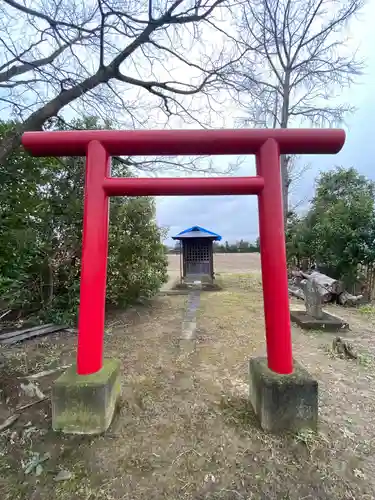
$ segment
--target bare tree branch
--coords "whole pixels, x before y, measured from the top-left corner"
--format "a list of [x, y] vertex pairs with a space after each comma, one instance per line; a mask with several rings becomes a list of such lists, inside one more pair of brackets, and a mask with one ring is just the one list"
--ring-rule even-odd
[[93, 0], [89, 2], [82, 0], [4, 0], [0, 7], [0, 45], [4, 50], [0, 58], [0, 79], [1, 85], [0, 108], [4, 115], [13, 114], [21, 123], [16, 133], [2, 140], [0, 152], [0, 163], [19, 142], [20, 134], [26, 130], [40, 130], [47, 121], [63, 114], [66, 110], [114, 119], [131, 127], [157, 123], [164, 116], [162, 126], [166, 126], [169, 120], [179, 119], [207, 126], [202, 111], [202, 98], [208, 104], [207, 115], [225, 84], [224, 74], [228, 72], [233, 60], [239, 61], [246, 48], [236, 54], [231, 53], [231, 47], [222, 45], [208, 50], [210, 40], [203, 35], [202, 27], [217, 35], [219, 42], [225, 37], [223, 30], [215, 28], [216, 20], [212, 13], [229, 4], [228, 0], [170, 0], [163, 2], [148, 0], [123, 0]]
[[[114, 156], [113, 159], [122, 165], [129, 171], [135, 175], [142, 172], [148, 175], [156, 176], [170, 170], [186, 173], [190, 173], [211, 174], [215, 172], [211, 159], [206, 156], [201, 156], [200, 160], [206, 164], [201, 169], [195, 158], [187, 157], [161, 157], [151, 158], [147, 157], [137, 159], [133, 157], [124, 157]], [[46, 123], [47, 128], [53, 128], [58, 122], [65, 130], [83, 130], [72, 125], [59, 116], [55, 119]], [[228, 168], [221, 173], [224, 175], [229, 175], [237, 165], [228, 165]], [[124, 175], [121, 172], [116, 175]]]
[[[350, 104], [335, 101], [341, 94], [343, 88], [352, 85], [363, 71], [364, 63], [357, 58], [356, 50], [348, 48], [349, 38], [347, 30], [348, 23], [360, 12], [365, 0], [344, 0], [338, 3], [325, 0], [245, 0], [240, 14], [232, 12], [237, 24], [239, 45], [248, 49], [240, 63], [226, 75], [226, 81], [234, 97], [243, 110], [242, 123], [257, 126], [286, 128], [291, 125], [299, 126], [306, 122], [315, 126], [336, 125], [342, 123], [346, 115], [354, 111]], [[293, 179], [288, 172], [288, 164], [292, 160], [284, 157], [281, 161], [283, 188], [284, 214], [288, 212], [288, 195], [289, 187]]]
[[69, 43], [63, 45], [56, 50], [47, 57], [32, 61], [33, 62], [23, 62], [22, 56], [15, 57], [15, 61], [22, 64], [16, 64], [12, 66], [8, 69], [0, 73], [0, 82], [5, 82], [10, 80], [13, 78], [50, 64], [56, 59], [69, 47], [77, 42], [81, 37], [77, 37]]
[[[38, 18], [47, 22], [51, 27], [56, 29], [61, 26], [62, 27], [77, 29], [77, 25], [70, 23], [68, 23], [62, 20], [56, 20], [40, 11], [29, 7], [13, 0], [1, 0], [5, 3], [19, 11], [24, 13], [33, 18]], [[86, 33], [92, 33], [93, 31], [88, 29], [83, 26], [79, 26], [79, 30]]]

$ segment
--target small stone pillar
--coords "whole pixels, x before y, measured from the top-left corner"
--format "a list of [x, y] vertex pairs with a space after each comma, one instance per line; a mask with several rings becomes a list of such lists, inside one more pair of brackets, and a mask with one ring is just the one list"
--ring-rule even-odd
[[306, 313], [312, 317], [318, 319], [323, 319], [323, 312], [322, 305], [321, 296], [319, 292], [318, 285], [315, 279], [311, 278], [306, 280], [306, 283], [304, 287], [305, 303], [306, 309]]

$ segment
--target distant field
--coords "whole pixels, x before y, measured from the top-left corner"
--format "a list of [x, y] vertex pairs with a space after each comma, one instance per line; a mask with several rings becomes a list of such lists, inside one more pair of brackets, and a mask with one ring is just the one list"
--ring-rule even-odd
[[[260, 253], [239, 254], [230, 253], [226, 254], [214, 254], [214, 268], [216, 273], [235, 273], [260, 271]], [[169, 271], [173, 273], [179, 271], [180, 265], [180, 255], [169, 255]]]

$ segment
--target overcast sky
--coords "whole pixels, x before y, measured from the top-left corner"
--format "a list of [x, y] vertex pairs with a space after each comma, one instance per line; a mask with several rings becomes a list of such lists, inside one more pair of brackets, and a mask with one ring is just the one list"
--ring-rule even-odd
[[[375, 135], [372, 131], [375, 113], [375, 33], [373, 22], [375, 16], [375, 0], [369, 0], [359, 19], [349, 26], [354, 49], [359, 47], [359, 57], [365, 59], [367, 64], [366, 74], [361, 77], [359, 84], [346, 91], [341, 97], [343, 102], [350, 103], [357, 108], [356, 113], [347, 118], [347, 141], [342, 151], [337, 156], [306, 156], [299, 159], [301, 166], [309, 164], [310, 168], [293, 188], [291, 195], [292, 203], [303, 201], [302, 208], [306, 206], [313, 193], [315, 179], [320, 171], [330, 169], [337, 165], [348, 167], [353, 166], [362, 173], [375, 180], [373, 143]], [[157, 199], [157, 218], [158, 224], [169, 229], [167, 243], [172, 243], [171, 237], [187, 227], [199, 225], [222, 235], [224, 241], [234, 242], [242, 238], [254, 242], [258, 235], [258, 214], [256, 197], [246, 196], [226, 196], [224, 197], [165, 197]], [[224, 42], [228, 40], [216, 30], [206, 25], [197, 40], [192, 38], [188, 27], [180, 26], [178, 30], [180, 37], [168, 39], [179, 45], [181, 51], [194, 61], [201, 61], [198, 56], [203, 54], [205, 58], [203, 64], [206, 69], [224, 48], [230, 51], [230, 44]], [[139, 78], [150, 80], [171, 80], [196, 82], [200, 72], [189, 66], [188, 70], [177, 58], [157, 64], [157, 77], [153, 75], [154, 59], [144, 59], [138, 58], [132, 67], [129, 61], [129, 75], [137, 69]], [[163, 128], [166, 124], [166, 119], [160, 108], [160, 100], [144, 91], [139, 97], [137, 87], [128, 89], [130, 104], [133, 96], [140, 114], [144, 111], [149, 119], [146, 128]], [[234, 120], [244, 113], [236, 108], [225, 93], [220, 93], [214, 100], [219, 106], [210, 125], [219, 128], [233, 128]], [[187, 99], [184, 104], [194, 116], [201, 118], [206, 114], [204, 107], [205, 97], [197, 96], [190, 107]], [[237, 176], [254, 175], [255, 171], [253, 157], [247, 157], [235, 173]], [[197, 124], [187, 121], [183, 123], [179, 116], [174, 115], [168, 122], [170, 128], [198, 128]], [[231, 26], [227, 17], [219, 10], [215, 24], [224, 32], [230, 32]], [[232, 157], [215, 157], [215, 166], [224, 170], [229, 162], [237, 161]], [[65, 119], [71, 119], [76, 111], [76, 103], [64, 110]], [[128, 115], [124, 112], [124, 117], [116, 116], [124, 121], [122, 128], [132, 128], [131, 123], [126, 122]], [[148, 100], [153, 101], [153, 106], [149, 107]], [[2, 110], [3, 116], [7, 116], [6, 110]]]
[[[375, 54], [373, 50], [375, 46], [375, 31], [373, 27], [373, 20], [375, 16], [375, 0], [370, 0], [361, 19], [353, 28], [352, 33], [360, 47], [360, 56], [366, 58], [367, 65], [366, 74], [361, 77], [360, 84], [353, 87], [342, 96], [343, 101], [352, 103], [357, 109], [356, 113], [347, 119], [347, 138], [345, 146], [338, 155], [307, 156], [301, 157], [300, 162], [310, 164], [310, 169], [305, 173], [303, 178], [294, 189], [292, 196], [293, 201], [307, 200], [311, 197], [314, 187], [314, 180], [319, 172], [330, 169], [337, 165], [348, 167], [353, 166], [368, 177], [375, 180], [374, 142], [375, 98]], [[219, 197], [163, 197], [157, 199], [157, 218], [159, 225], [169, 227], [169, 236], [166, 243], [171, 243], [170, 237], [182, 230], [193, 225], [199, 225], [222, 235], [224, 240], [235, 241], [241, 238], [252, 241], [258, 237], [258, 214], [256, 197], [246, 196], [221, 196]], [[254, 162], [250, 156], [234, 175], [254, 175]], [[231, 158], [225, 157], [215, 159], [224, 166]]]

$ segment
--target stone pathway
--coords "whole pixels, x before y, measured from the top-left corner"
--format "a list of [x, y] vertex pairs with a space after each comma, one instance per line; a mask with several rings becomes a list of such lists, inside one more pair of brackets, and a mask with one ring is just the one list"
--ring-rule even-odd
[[200, 305], [201, 284], [200, 282], [195, 285], [193, 285], [190, 291], [188, 296], [185, 314], [182, 326], [182, 339], [189, 340], [195, 339], [196, 327], [196, 318], [198, 309]]

